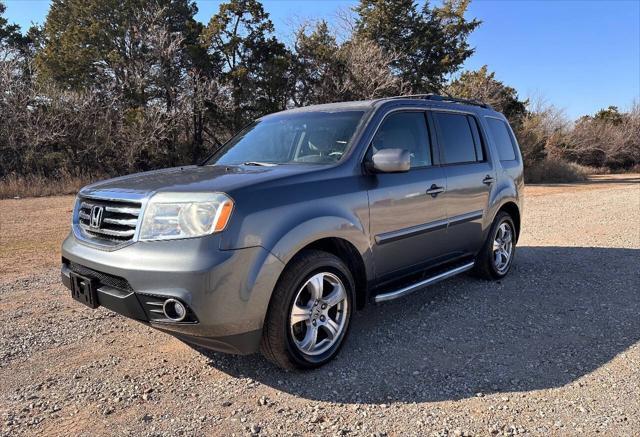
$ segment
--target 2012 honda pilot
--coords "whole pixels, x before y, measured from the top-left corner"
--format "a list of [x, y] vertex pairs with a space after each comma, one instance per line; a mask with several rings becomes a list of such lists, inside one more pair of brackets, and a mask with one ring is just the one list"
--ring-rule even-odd
[[344, 342], [354, 311], [370, 303], [399, 298], [440, 280], [471, 270], [485, 279], [500, 279], [509, 272], [521, 226], [523, 183], [523, 163], [517, 142], [504, 116], [483, 103], [433, 95], [417, 95], [298, 108], [262, 117], [245, 128], [200, 165], [146, 172], [95, 183], [80, 190], [73, 214], [72, 229], [62, 246], [62, 279], [75, 299], [93, 308], [102, 306], [199, 346], [242, 355], [259, 351], [282, 368], [318, 367], [334, 357]]

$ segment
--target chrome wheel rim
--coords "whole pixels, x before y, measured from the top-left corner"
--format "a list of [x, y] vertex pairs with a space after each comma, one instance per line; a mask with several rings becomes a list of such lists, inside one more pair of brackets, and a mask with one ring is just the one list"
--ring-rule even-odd
[[499, 273], [503, 273], [508, 269], [513, 253], [513, 232], [512, 228], [508, 222], [503, 222], [499, 226], [494, 239], [493, 246], [493, 254], [494, 266]]
[[328, 272], [322, 272], [314, 275], [306, 281], [298, 291], [292, 305], [289, 321], [292, 340], [299, 351], [307, 355], [318, 355], [327, 351], [339, 341], [346, 326], [348, 306], [347, 294], [343, 282], [335, 275]]

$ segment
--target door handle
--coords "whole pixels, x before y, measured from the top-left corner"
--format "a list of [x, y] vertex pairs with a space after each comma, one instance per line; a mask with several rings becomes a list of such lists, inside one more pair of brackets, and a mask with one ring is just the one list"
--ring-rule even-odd
[[426, 194], [430, 195], [435, 198], [437, 195], [445, 191], [445, 188], [440, 186], [435, 185], [437, 184], [432, 184], [430, 188], [426, 191]]
[[489, 175], [486, 175], [482, 182], [487, 185], [490, 185], [495, 182], [495, 178]]

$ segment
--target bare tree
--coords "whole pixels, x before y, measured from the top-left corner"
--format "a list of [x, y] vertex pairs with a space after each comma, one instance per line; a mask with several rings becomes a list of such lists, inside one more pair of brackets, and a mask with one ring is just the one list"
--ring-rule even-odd
[[346, 65], [347, 73], [341, 85], [341, 94], [352, 99], [367, 99], [402, 94], [408, 86], [398, 77], [391, 72], [391, 65], [403, 56], [401, 54], [385, 51], [373, 41], [362, 38], [357, 38], [344, 44], [339, 51], [339, 56]]
[[597, 116], [588, 116], [580, 118], [571, 132], [569, 140], [561, 152], [564, 158], [586, 165], [616, 169], [630, 168], [640, 163], [640, 105], [635, 101], [628, 113], [619, 113], [614, 106], [615, 117], [607, 118]]
[[531, 166], [538, 162], [542, 161], [548, 157], [553, 157], [554, 153], [557, 149], [566, 139], [569, 132], [569, 128], [570, 124], [563, 111], [554, 106], [549, 104], [541, 98], [530, 100], [530, 109], [520, 122], [516, 127], [516, 132], [526, 166]]

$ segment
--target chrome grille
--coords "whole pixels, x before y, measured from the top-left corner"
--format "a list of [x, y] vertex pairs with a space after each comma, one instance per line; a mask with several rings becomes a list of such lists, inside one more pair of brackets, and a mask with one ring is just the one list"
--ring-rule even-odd
[[84, 236], [90, 239], [107, 244], [112, 245], [125, 243], [130, 241], [134, 238], [142, 206], [140, 202], [125, 200], [100, 199], [85, 197], [80, 197], [77, 216], [77, 225]]

